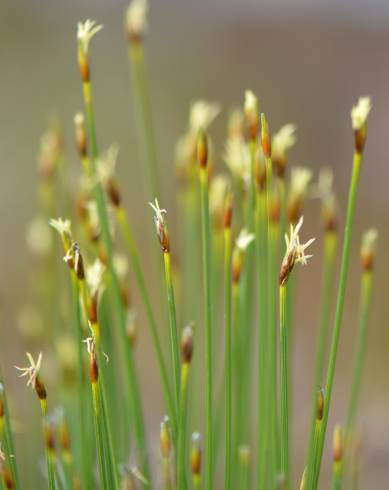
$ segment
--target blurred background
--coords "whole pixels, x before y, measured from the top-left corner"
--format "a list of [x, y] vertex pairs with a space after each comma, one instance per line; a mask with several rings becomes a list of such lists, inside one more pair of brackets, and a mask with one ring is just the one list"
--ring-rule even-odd
[[[389, 304], [386, 298], [389, 260], [384, 254], [389, 245], [389, 179], [387, 138], [389, 106], [388, 89], [389, 3], [382, 0], [299, 1], [221, 0], [202, 0], [183, 2], [179, 0], [155, 0], [151, 2], [150, 23], [146, 41], [148, 73], [160, 169], [163, 183], [163, 206], [169, 210], [169, 224], [174, 236], [180, 229], [176, 217], [174, 150], [176, 140], [186, 130], [189, 105], [198, 98], [219, 102], [224, 109], [212, 127], [219, 170], [223, 167], [222, 157], [228, 111], [243, 103], [244, 90], [250, 87], [257, 95], [274, 131], [289, 121], [297, 125], [298, 143], [291, 153], [290, 163], [308, 166], [316, 172], [325, 164], [333, 169], [343, 220], [352, 158], [351, 107], [360, 95], [371, 95], [373, 105], [362, 173], [351, 260], [351, 269], [329, 429], [344, 416], [348, 393], [359, 297], [359, 249], [361, 234], [368, 226], [379, 228], [379, 252], [375, 277], [373, 312], [369, 328], [369, 341], [358, 422], [362, 436], [362, 488], [387, 488], [389, 448], [388, 398]], [[157, 243], [149, 240], [152, 221], [135, 136], [133, 106], [123, 26], [124, 1], [83, 0], [51, 1], [3, 0], [0, 5], [1, 112], [0, 121], [0, 216], [3, 237], [0, 257], [1, 363], [19, 430], [17, 441], [29, 476], [36, 471], [34, 459], [23, 453], [25, 437], [39, 437], [39, 430], [29, 433], [23, 420], [31, 411], [31, 395], [17, 378], [13, 364], [23, 365], [26, 345], [18, 327], [20, 308], [29, 301], [34, 282], [25, 278], [32, 266], [26, 239], [26, 228], [37, 212], [37, 172], [36, 159], [40, 137], [50, 118], [57, 117], [63, 127], [70, 181], [74, 181], [80, 169], [73, 142], [73, 115], [83, 107], [76, 59], [76, 23], [89, 17], [105, 25], [92, 44], [93, 78], [98, 134], [101, 149], [116, 141], [121, 148], [118, 169], [126, 201], [145, 266]], [[294, 463], [296, 480], [302, 469], [309, 414], [308, 399], [311, 387], [315, 332], [319, 307], [317, 291], [320, 282], [321, 232], [318, 203], [309, 201], [305, 212], [307, 225], [303, 235], [318, 237], [311, 265], [299, 274], [298, 303], [296, 313], [296, 350], [294, 358], [295, 454]], [[141, 333], [137, 355], [151, 437], [156, 437], [163, 410], [159, 382], [147, 332], [140, 312]], [[324, 467], [326, 475], [330, 470], [330, 455], [327, 451]]]

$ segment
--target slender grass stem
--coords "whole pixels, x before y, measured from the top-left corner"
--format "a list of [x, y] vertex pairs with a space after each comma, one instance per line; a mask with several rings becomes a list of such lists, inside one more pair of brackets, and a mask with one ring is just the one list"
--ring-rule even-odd
[[286, 488], [289, 488], [289, 405], [289, 396], [288, 384], [289, 380], [288, 373], [288, 327], [286, 324], [286, 299], [287, 285], [280, 285], [279, 295], [280, 297], [280, 391], [281, 409], [280, 413], [281, 421], [281, 471], [286, 483]]
[[344, 235], [344, 239], [338, 293], [336, 307], [334, 327], [332, 335], [325, 389], [325, 397], [323, 423], [319, 444], [317, 470], [316, 470], [314, 490], [316, 489], [319, 477], [328, 420], [330, 404], [335, 372], [337, 354], [342, 321], [349, 263], [350, 248], [352, 235], [358, 184], [359, 182], [362, 154], [356, 151], [354, 154], [353, 166], [349, 194]]
[[55, 471], [55, 453], [54, 444], [51, 444], [51, 436], [50, 434], [52, 429], [49, 425], [47, 418], [47, 403], [46, 398], [42, 399], [41, 397], [40, 402], [42, 421], [42, 426], [44, 442], [47, 469], [48, 489], [51, 490], [56, 490]]
[[267, 308], [268, 304], [267, 271], [267, 221], [266, 192], [263, 190], [258, 190], [257, 195], [256, 237], [256, 249], [258, 268], [258, 353], [258, 456], [257, 465], [258, 469], [257, 482], [258, 490], [265, 490], [266, 486], [266, 423], [267, 423], [266, 410], [267, 399], [266, 392], [267, 366], [266, 358], [267, 354]]
[[185, 490], [186, 485], [185, 457], [186, 453], [185, 448], [186, 435], [185, 426], [186, 417], [185, 417], [188, 383], [189, 371], [190, 363], [184, 362], [181, 369], [181, 386], [180, 399], [179, 422], [178, 442], [178, 446], [177, 469], [177, 480], [178, 484], [177, 488]]
[[202, 245], [204, 301], [205, 350], [205, 443], [206, 447], [205, 470], [205, 490], [212, 490], [213, 486], [213, 433], [212, 418], [213, 372], [213, 365], [212, 358], [213, 354], [212, 343], [212, 311], [211, 292], [212, 294], [211, 279], [212, 268], [211, 259], [211, 238], [209, 208], [208, 181], [207, 154], [201, 155], [202, 151], [207, 152], [206, 145], [206, 136], [200, 134], [199, 139], [198, 149], [200, 165], [199, 171], [200, 189], [201, 211]]
[[169, 326], [171, 355], [173, 368], [173, 373], [175, 392], [175, 398], [176, 414], [179, 410], [180, 396], [180, 377], [179, 356], [178, 333], [177, 328], [176, 311], [171, 264], [171, 255], [169, 251], [165, 251], [163, 254], [164, 259], [165, 275], [169, 313]]
[[17, 462], [15, 454], [13, 436], [12, 430], [9, 410], [7, 398], [3, 379], [0, 376], [0, 433], [4, 446], [8, 463], [10, 468], [13, 484], [16, 490], [20, 489], [20, 483]]
[[[331, 306], [331, 296], [334, 280], [335, 264], [337, 245], [337, 236], [335, 231], [331, 230], [326, 230], [324, 238], [323, 276], [322, 280], [321, 301], [319, 327], [316, 345], [314, 380], [312, 394], [312, 410], [310, 432], [307, 460], [307, 474], [308, 488], [311, 488], [313, 475], [315, 470], [314, 466], [317, 453], [317, 448], [312, 447], [317, 436], [316, 424], [317, 414], [317, 391], [321, 383], [328, 332], [329, 321]], [[316, 439], [316, 447], [318, 441]]]
[[232, 339], [232, 312], [231, 308], [232, 302], [232, 249], [231, 226], [231, 215], [232, 211], [230, 202], [227, 202], [225, 211], [224, 230], [224, 314], [225, 366], [224, 372], [225, 378], [225, 469], [224, 486], [225, 490], [231, 490], [232, 452]]
[[85, 368], [83, 360], [82, 345], [82, 340], [83, 336], [82, 331], [81, 316], [80, 301], [79, 303], [80, 293], [76, 276], [73, 272], [71, 276], [72, 280], [73, 322], [75, 335], [75, 339], [77, 346], [78, 376], [77, 384], [78, 394], [78, 428], [80, 436], [80, 448], [78, 456], [80, 463], [79, 468], [83, 484], [86, 488], [90, 488], [92, 484], [91, 461], [91, 452], [90, 439], [88, 436], [88, 414], [90, 411], [90, 399], [87, 393], [85, 382]]
[[165, 399], [169, 412], [172, 425], [173, 435], [177, 432], [177, 416], [171, 391], [169, 381], [169, 377], [164, 358], [156, 321], [142, 269], [138, 252], [130, 225], [127, 218], [124, 208], [120, 207], [116, 211], [117, 219], [127, 247], [133, 270], [147, 317], [153, 343], [156, 353], [161, 376], [163, 390]]
[[143, 167], [147, 169], [147, 176], [148, 180], [150, 197], [160, 195], [158, 172], [157, 154], [156, 152], [149, 92], [148, 92], [146, 72], [145, 68], [144, 49], [142, 41], [129, 42], [128, 51], [128, 56], [131, 69], [133, 84], [134, 98], [136, 113], [136, 124], [138, 135], [140, 142], [141, 153], [146, 164]]
[[352, 445], [355, 422], [360, 392], [363, 367], [367, 341], [367, 330], [370, 311], [371, 307], [372, 287], [372, 269], [367, 269], [363, 271], [361, 283], [361, 293], [359, 321], [359, 328], [355, 353], [354, 362], [352, 373], [353, 373], [350, 396], [346, 413], [345, 438], [345, 455], [344, 459], [345, 465], [350, 461], [350, 450]]
[[89, 79], [83, 81], [83, 91], [86, 117], [90, 143], [92, 175], [96, 181], [94, 192], [97, 206], [103, 241], [106, 250], [108, 267], [111, 278], [115, 301], [115, 308], [118, 316], [119, 330], [122, 340], [123, 352], [127, 367], [126, 371], [127, 375], [127, 380], [132, 403], [132, 409], [134, 420], [134, 429], [141, 468], [147, 479], [149, 479], [150, 475], [144, 425], [138, 381], [135, 369], [135, 364], [131, 347], [128, 341], [126, 333], [126, 318], [124, 308], [121, 297], [120, 287], [113, 261], [113, 249], [108, 220], [108, 216], [102, 187], [98, 179], [97, 170], [97, 162], [99, 154], [97, 143], [91, 84]]
[[273, 174], [272, 161], [270, 156], [265, 156], [266, 178], [266, 196], [267, 218], [268, 235], [267, 244], [267, 270], [268, 308], [267, 312], [268, 332], [268, 371], [267, 390], [268, 404], [267, 413], [268, 441], [270, 453], [270, 481], [276, 481], [279, 465], [279, 442], [277, 412], [277, 380], [276, 331], [276, 318], [277, 270], [277, 247], [279, 239], [279, 226], [278, 222], [273, 220], [270, 211], [272, 206], [273, 190]]

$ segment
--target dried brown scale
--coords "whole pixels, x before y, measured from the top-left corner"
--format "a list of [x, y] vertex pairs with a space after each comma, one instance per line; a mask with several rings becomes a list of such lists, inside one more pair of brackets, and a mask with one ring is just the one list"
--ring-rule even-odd
[[270, 138], [268, 134], [262, 134], [261, 140], [263, 152], [266, 158], [271, 158], [271, 142]]
[[343, 457], [343, 447], [342, 434], [340, 429], [339, 428], [335, 428], [334, 434], [333, 447], [333, 461], [337, 463], [341, 462]]
[[365, 127], [362, 127], [362, 128], [355, 130], [354, 133], [355, 149], [356, 153], [361, 154], [363, 153], [364, 148], [366, 140], [367, 132]]
[[265, 190], [266, 186], [266, 169], [263, 161], [260, 160], [258, 156], [256, 158], [254, 172], [255, 181], [257, 186], [258, 190], [263, 191]]
[[273, 167], [275, 174], [279, 179], [284, 180], [285, 178], [286, 167], [286, 163], [285, 159], [279, 156], [275, 155], [272, 156], [272, 161]]
[[207, 137], [204, 131], [200, 131], [198, 135], [197, 144], [197, 159], [199, 164], [201, 168], [205, 168], [207, 167], [208, 159], [208, 142]]
[[289, 254], [287, 258], [282, 262], [281, 268], [279, 276], [279, 285], [284, 286], [287, 282], [289, 278], [290, 274], [293, 269], [295, 262], [295, 255], [293, 254]]
[[97, 310], [98, 304], [98, 293], [95, 293], [91, 299], [89, 303], [88, 312], [88, 316], [89, 320], [92, 324], [97, 323], [98, 319], [98, 314]]
[[84, 125], [81, 123], [76, 123], [75, 126], [75, 137], [77, 149], [79, 154], [82, 158], [87, 156], [87, 140], [86, 131]]
[[368, 272], [372, 271], [374, 266], [374, 254], [363, 254], [361, 257], [361, 266], [363, 270], [363, 271]]
[[191, 362], [193, 353], [193, 337], [192, 332], [190, 326], [189, 329], [184, 329], [181, 341], [181, 354], [182, 362], [188, 364]]
[[90, 379], [92, 384], [94, 384], [98, 382], [98, 377], [99, 377], [97, 360], [96, 355], [93, 351], [90, 355]]
[[122, 282], [120, 285], [120, 291], [122, 303], [126, 308], [127, 310], [131, 305], [131, 300], [130, 289], [127, 284], [128, 283]]
[[89, 61], [86, 55], [85, 54], [81, 52], [78, 57], [79, 68], [80, 72], [81, 80], [85, 83], [89, 82], [90, 80], [90, 70]]
[[233, 211], [232, 202], [232, 197], [230, 193], [226, 199], [226, 204], [223, 217], [223, 225], [225, 229], [231, 229]]
[[126, 29], [125, 32], [128, 43], [134, 47], [140, 48], [138, 47], [142, 44], [143, 38], [143, 36], [138, 32], [128, 29]]
[[84, 280], [85, 276], [85, 272], [84, 267], [82, 255], [77, 244], [73, 244], [74, 256], [74, 269], [79, 280]]
[[160, 448], [162, 457], [167, 459], [170, 455], [171, 451], [171, 440], [169, 430], [166, 422], [162, 422], [161, 426], [160, 435]]
[[53, 425], [54, 424], [46, 424], [45, 426], [44, 433], [44, 437], [46, 446], [49, 452], [55, 452], [55, 429]]
[[34, 387], [38, 397], [41, 400], [46, 400], [47, 398], [47, 394], [46, 389], [43, 383], [38, 375], [37, 375], [35, 379], [35, 385]]
[[232, 280], [233, 284], [238, 284], [241, 276], [242, 260], [241, 255], [239, 251], [235, 249], [233, 254], [232, 265]]
[[324, 393], [322, 389], [320, 389], [317, 396], [317, 402], [316, 415], [316, 419], [317, 421], [321, 421], [323, 417], [324, 409]]
[[302, 203], [301, 199], [291, 199], [288, 204], [287, 209], [287, 216], [289, 223], [293, 224], [297, 223], [301, 216], [302, 207]]
[[109, 179], [109, 180], [106, 185], [106, 192], [110, 202], [115, 208], [119, 208], [121, 206], [121, 202], [122, 202], [118, 184], [113, 180], [115, 179]]
[[9, 469], [3, 468], [3, 472], [2, 470], [3, 475], [3, 479], [5, 487], [8, 490], [14, 489], [15, 488], [13, 482], [12, 475]]
[[196, 448], [191, 450], [191, 466], [192, 474], [195, 475], [200, 475], [201, 471], [202, 461], [202, 456], [200, 448]]
[[328, 215], [323, 215], [324, 227], [325, 232], [331, 232], [335, 233], [337, 230], [337, 220], [334, 214]]
[[60, 441], [61, 449], [65, 452], [70, 452], [71, 448], [70, 438], [70, 434], [68, 428], [66, 424], [62, 424], [60, 432]]

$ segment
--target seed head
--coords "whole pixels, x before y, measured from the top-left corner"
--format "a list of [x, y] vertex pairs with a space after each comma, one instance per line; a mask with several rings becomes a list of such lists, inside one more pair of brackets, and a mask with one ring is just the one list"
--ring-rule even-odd
[[250, 175], [250, 157], [249, 150], [246, 143], [244, 142], [243, 138], [230, 138], [227, 140], [223, 158], [227, 166], [233, 175], [239, 179], [243, 180], [244, 182], [248, 182]]
[[365, 232], [362, 239], [361, 252], [361, 262], [363, 270], [366, 271], [372, 270], [374, 263], [377, 249], [378, 233], [377, 229], [372, 228]]
[[304, 244], [300, 244], [299, 233], [303, 223], [303, 217], [301, 217], [295, 228], [290, 224], [290, 237], [285, 233], [286, 251], [281, 266], [279, 280], [280, 285], [285, 285], [293, 268], [296, 263], [300, 263], [303, 265], [307, 265], [307, 260], [313, 256], [311, 255], [305, 255], [305, 250], [315, 241], [314, 237]]
[[148, 10], [149, 10], [148, 0], [131, 0], [126, 13], [126, 28], [127, 32], [128, 40], [133, 42], [140, 41], [146, 31], [148, 26], [147, 23]]
[[188, 364], [191, 362], [193, 353], [193, 329], [192, 325], [188, 325], [183, 328], [181, 339], [181, 359], [184, 364]]
[[322, 203], [322, 216], [326, 232], [327, 231], [336, 231], [337, 211], [337, 204], [335, 195], [333, 191], [333, 174], [332, 170], [328, 168], [325, 168], [320, 171], [319, 176], [318, 183], [312, 187], [312, 196], [320, 199]]
[[211, 179], [210, 183], [209, 198], [209, 206], [211, 215], [213, 216], [217, 225], [222, 225], [223, 221], [224, 206], [226, 194], [230, 183], [228, 177], [224, 174], [220, 174]]
[[200, 475], [201, 473], [202, 460], [201, 441], [201, 435], [197, 432], [193, 432], [191, 440], [191, 450], [190, 455], [192, 474], [195, 475]]
[[296, 136], [296, 126], [293, 124], [286, 124], [276, 133], [274, 135], [272, 139], [272, 159], [275, 170], [279, 178], [284, 178], [285, 173], [285, 169], [287, 161], [287, 153], [295, 144], [297, 139]]
[[355, 149], [356, 153], [361, 154], [363, 151], [366, 139], [367, 131], [367, 119], [371, 109], [371, 102], [370, 97], [360, 97], [356, 106], [353, 106], [351, 111], [352, 127], [354, 131]]
[[157, 198], [155, 198], [155, 203], [149, 202], [149, 204], [154, 211], [155, 215], [154, 214], [154, 219], [157, 235], [163, 252], [168, 253], [170, 249], [168, 232], [167, 230], [167, 226], [165, 221], [164, 214], [166, 214], [166, 210], [160, 208]]
[[244, 108], [245, 120], [248, 133], [249, 140], [255, 140], [257, 136], [258, 132], [259, 120], [259, 111], [258, 100], [255, 94], [250, 90], [246, 90], [245, 93]]
[[191, 133], [197, 135], [200, 130], [206, 131], [210, 125], [220, 112], [220, 105], [216, 103], [210, 103], [206, 101], [202, 100], [198, 100], [191, 105], [189, 119], [189, 128]]
[[336, 425], [334, 430], [333, 439], [333, 458], [334, 462], [339, 463], [342, 461], [343, 457], [343, 431], [341, 426], [340, 425]]
[[303, 204], [308, 191], [308, 187], [310, 182], [312, 178], [312, 172], [306, 168], [300, 167], [295, 167], [297, 168], [292, 168], [291, 175], [290, 189], [287, 208], [288, 214], [288, 218], [291, 223], [296, 223], [300, 217]]
[[85, 126], [85, 119], [83, 113], [80, 112], [75, 115], [74, 120], [75, 138], [77, 149], [79, 153], [80, 157], [87, 157], [87, 136]]
[[352, 125], [353, 130], [359, 130], [363, 128], [367, 121], [368, 116], [371, 110], [371, 101], [370, 97], [366, 96], [364, 97], [360, 97], [356, 105], [352, 107], [351, 113]]
[[262, 130], [261, 133], [261, 137], [262, 149], [265, 156], [266, 157], [270, 158], [271, 156], [272, 151], [271, 144], [271, 138], [270, 134], [267, 120], [264, 113], [262, 113], [261, 116], [261, 126]]
[[208, 139], [206, 134], [204, 130], [200, 129], [198, 133], [197, 140], [197, 159], [200, 166], [200, 168], [206, 168], [208, 163]]

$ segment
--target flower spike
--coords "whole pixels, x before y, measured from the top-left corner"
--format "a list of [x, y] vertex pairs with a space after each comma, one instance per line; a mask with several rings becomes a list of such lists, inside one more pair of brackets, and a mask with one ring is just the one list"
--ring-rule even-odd
[[279, 279], [280, 285], [285, 285], [293, 268], [296, 263], [301, 263], [302, 265], [306, 265], [308, 259], [312, 257], [312, 255], [306, 255], [305, 250], [315, 241], [314, 237], [304, 244], [300, 244], [299, 233], [303, 223], [303, 217], [301, 217], [296, 227], [290, 226], [290, 237], [285, 233], [286, 249], [284, 258], [282, 262]]

